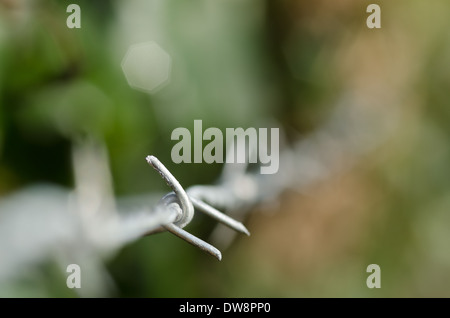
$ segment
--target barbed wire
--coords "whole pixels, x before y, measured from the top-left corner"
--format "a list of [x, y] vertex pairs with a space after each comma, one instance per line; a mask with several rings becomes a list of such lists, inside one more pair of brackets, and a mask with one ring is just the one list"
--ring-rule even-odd
[[[229, 245], [236, 233], [250, 234], [246, 227], [240, 222], [256, 205], [263, 205], [279, 198], [280, 194], [288, 189], [295, 189], [299, 191], [330, 176], [334, 172], [349, 168], [357, 161], [358, 157], [373, 149], [383, 141], [390, 133], [395, 119], [389, 123], [383, 122], [376, 113], [355, 106], [351, 103], [346, 106], [337, 107], [329, 118], [319, 130], [289, 146], [284, 142], [284, 148], [280, 154], [280, 170], [274, 174], [260, 174], [255, 166], [251, 169], [248, 163], [226, 163], [220, 176], [217, 183], [213, 185], [195, 185], [184, 190], [172, 174], [153, 156], [147, 157], [147, 161], [159, 172], [166, 182], [175, 191], [165, 196], [162, 201], [167, 210], [174, 209], [171, 215], [177, 215], [174, 222], [173, 217], [155, 231], [146, 234], [156, 233], [165, 229], [221, 260], [221, 253], [217, 248], [195, 237], [182, 229], [192, 220], [194, 210], [202, 212], [234, 230], [226, 232], [217, 230], [212, 236], [213, 240], [224, 247]], [[224, 214], [218, 210], [225, 210], [229, 215]], [[233, 162], [233, 160], [225, 160], [225, 162]], [[160, 203], [156, 209], [162, 208]], [[249, 152], [256, 151], [250, 148]], [[240, 219], [234, 219], [230, 215]]]
[[[225, 163], [222, 173], [214, 185], [194, 185], [184, 189], [167, 168], [155, 156], [149, 156], [145, 159], [163, 178], [172, 191], [163, 196], [155, 195], [161, 198], [156, 205], [140, 204], [138, 208], [124, 205], [124, 200], [114, 198], [107, 154], [104, 146], [89, 141], [74, 145], [73, 158], [76, 189], [70, 191], [46, 185], [23, 190], [0, 200], [0, 281], [14, 277], [23, 267], [56, 254], [62, 264], [70, 262], [96, 264], [90, 266], [103, 283], [93, 280], [80, 291], [86, 296], [102, 294], [112, 285], [104, 283], [111, 280], [101, 268], [101, 259], [109, 256], [128, 243], [162, 231], [168, 231], [221, 260], [222, 255], [216, 244], [226, 249], [237, 233], [251, 235], [242, 222], [254, 208], [275, 200], [287, 189], [303, 190], [315, 183], [325, 179], [333, 173], [350, 167], [362, 155], [373, 149], [388, 137], [396, 120], [387, 123], [376, 115], [351, 103], [344, 107], [337, 107], [320, 129], [290, 145], [284, 141], [280, 154], [279, 171], [274, 174], [261, 174], [249, 164]], [[213, 244], [208, 243], [183, 229], [194, 219], [196, 210], [235, 230], [224, 232], [220, 226], [214, 230], [211, 236]]]

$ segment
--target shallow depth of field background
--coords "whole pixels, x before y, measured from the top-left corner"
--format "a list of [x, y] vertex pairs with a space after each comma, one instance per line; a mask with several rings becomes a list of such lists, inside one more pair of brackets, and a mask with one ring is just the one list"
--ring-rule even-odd
[[[265, 122], [282, 127], [288, 139], [293, 141], [320, 130], [325, 119], [339, 105], [350, 101], [377, 115], [381, 125], [393, 119], [394, 127], [379, 145], [363, 154], [349, 170], [339, 171], [304, 191], [287, 190], [274, 205], [258, 207], [244, 221], [253, 235], [238, 238], [226, 249], [221, 263], [172, 235], [165, 233], [142, 238], [102, 260], [102, 270], [110, 276], [112, 288], [102, 296], [137, 297], [450, 297], [450, 231], [450, 113], [448, 88], [450, 84], [450, 2], [439, 0], [430, 3], [418, 0], [402, 1], [265, 1], [261, 0], [229, 1], [60, 1], [0, 0], [0, 201], [30, 186], [56, 185], [68, 190], [74, 187], [71, 147], [82, 139], [91, 138], [105, 143], [116, 197], [124, 197], [169, 192], [167, 186], [145, 162], [144, 157], [154, 153], [185, 186], [214, 183], [220, 172], [220, 164], [174, 164], [171, 160], [171, 131], [177, 127], [193, 128], [193, 119], [203, 119], [203, 127], [253, 127]], [[134, 90], [129, 86], [121, 68], [121, 61], [130, 45], [155, 40], [172, 58], [169, 83], [153, 94]], [[70, 297], [78, 295], [65, 286], [65, 269], [50, 257], [30, 265], [29, 271], [12, 276], [0, 285], [0, 297]], [[382, 29], [370, 30], [366, 25], [368, 3], [380, 4], [382, 12]], [[206, 218], [199, 217], [186, 229], [207, 240], [215, 224]], [[366, 266], [374, 263], [381, 266], [381, 289], [371, 290], [366, 287]], [[72, 2], [81, 5], [82, 29], [68, 29], [66, 7]], [[6, 248], [0, 256], [0, 264], [14, 254]], [[7, 247], [8, 235], [0, 232], [0, 238]], [[18, 228], [27, 224], [13, 223]], [[43, 213], [37, 209], [28, 213]]]

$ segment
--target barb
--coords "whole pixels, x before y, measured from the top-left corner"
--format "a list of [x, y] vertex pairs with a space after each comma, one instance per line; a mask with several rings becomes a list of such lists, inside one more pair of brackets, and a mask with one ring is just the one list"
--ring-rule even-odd
[[[172, 189], [174, 192], [181, 205], [182, 211], [179, 220], [175, 221], [178, 227], [182, 228], [188, 224], [192, 219], [194, 215], [194, 209], [192, 204], [183, 188], [173, 175], [169, 171], [156, 157], [152, 156], [147, 156], [146, 159], [147, 161], [161, 176]], [[173, 199], [172, 196], [169, 198], [168, 196], [165, 200], [169, 200]]]
[[195, 208], [196, 208], [220, 222], [236, 231], [250, 236], [250, 233], [246, 227], [242, 223], [237, 221], [230, 217], [222, 213], [213, 207], [202, 201], [196, 199], [192, 197], [189, 198], [193, 203]]
[[146, 160], [161, 176], [172, 189], [174, 191], [166, 195], [161, 199], [160, 203], [177, 216], [172, 223], [163, 224], [157, 229], [145, 235], [149, 235], [166, 230], [215, 257], [220, 261], [222, 258], [222, 254], [217, 248], [182, 229], [193, 219], [194, 213], [194, 206], [200, 211], [233, 229], [238, 232], [250, 235], [246, 227], [241, 223], [224, 214], [213, 207], [202, 201], [188, 196], [184, 189], [177, 180], [163, 164], [155, 156], [147, 156]]

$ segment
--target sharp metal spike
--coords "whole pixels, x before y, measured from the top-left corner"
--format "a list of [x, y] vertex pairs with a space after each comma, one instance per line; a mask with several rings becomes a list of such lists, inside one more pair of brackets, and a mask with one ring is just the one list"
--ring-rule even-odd
[[240, 222], [236, 220], [221, 212], [213, 207], [202, 201], [192, 197], [189, 197], [195, 208], [215, 219], [221, 223], [233, 229], [238, 232], [245, 234], [250, 237], [250, 233], [246, 227]]
[[168, 224], [163, 226], [166, 229], [173, 234], [181, 238], [191, 244], [201, 249], [206, 252], [215, 257], [220, 261], [222, 259], [222, 255], [220, 251], [216, 248], [210, 244], [204, 241], [184, 230], [173, 224]]

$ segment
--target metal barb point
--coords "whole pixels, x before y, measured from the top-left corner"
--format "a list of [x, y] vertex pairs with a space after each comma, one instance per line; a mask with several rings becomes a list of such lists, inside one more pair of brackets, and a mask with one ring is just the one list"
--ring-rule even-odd
[[[174, 193], [170, 193], [164, 197], [162, 200], [167, 207], [171, 204], [179, 204], [182, 211], [181, 219], [173, 223], [162, 225], [163, 228], [193, 245], [199, 248], [220, 260], [222, 259], [221, 252], [213, 246], [182, 229], [185, 226], [191, 221], [194, 215], [194, 208], [190, 199], [183, 188], [173, 175], [169, 171], [155, 156], [147, 156], [146, 160], [161, 176], [172, 189]], [[179, 203], [173, 201], [178, 199]]]
[[191, 244], [199, 248], [218, 259], [220, 262], [222, 258], [222, 255], [220, 251], [216, 248], [210, 244], [204, 241], [184, 230], [180, 228], [173, 224], [169, 224], [162, 226], [166, 229], [173, 234], [181, 238]]
[[242, 223], [221, 212], [203, 201], [189, 196], [177, 180], [163, 164], [155, 156], [147, 156], [146, 160], [161, 176], [172, 189], [173, 191], [162, 198], [161, 202], [164, 206], [168, 207], [173, 204], [180, 206], [181, 212], [175, 222], [162, 225], [160, 229], [164, 229], [179, 237], [193, 245], [205, 251], [219, 260], [222, 258], [221, 252], [217, 248], [182, 229], [185, 226], [191, 221], [194, 215], [194, 207], [204, 213], [221, 223], [238, 232], [245, 234], [249, 236], [250, 232]]
[[234, 219], [223, 213], [206, 203], [200, 200], [190, 197], [190, 198], [195, 208], [215, 219], [219, 222], [238, 232], [245, 234], [250, 237], [250, 233], [246, 227], [240, 222]]
[[181, 219], [176, 222], [176, 225], [181, 228], [185, 227], [192, 219], [194, 215], [194, 209], [192, 204], [187, 194], [183, 188], [178, 181], [170, 172], [157, 158], [153, 156], [147, 156], [146, 159], [149, 164], [157, 171], [166, 182], [169, 187], [171, 187], [179, 201], [182, 209], [182, 215]]

